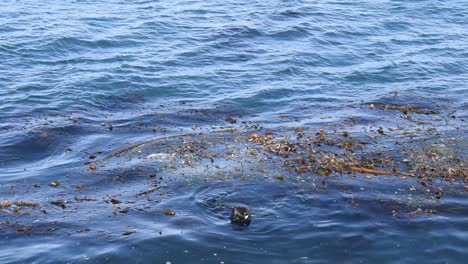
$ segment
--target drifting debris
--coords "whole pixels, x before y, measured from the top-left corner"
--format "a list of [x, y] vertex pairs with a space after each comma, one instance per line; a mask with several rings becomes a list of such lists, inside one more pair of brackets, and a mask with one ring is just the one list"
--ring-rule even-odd
[[232, 124], [238, 123], [236, 122], [238, 121], [234, 118], [230, 116], [227, 116], [225, 120], [226, 121]]
[[74, 200], [79, 202], [88, 201], [96, 201], [97, 199], [90, 197], [84, 196], [86, 197], [74, 197]]
[[67, 201], [65, 200], [57, 200], [49, 202], [53, 205], [55, 205], [61, 207], [63, 209], [67, 208], [66, 207]]
[[23, 206], [35, 207], [39, 205], [38, 204], [34, 202], [30, 201], [18, 201], [14, 203], [15, 205], [20, 207]]
[[384, 131], [382, 127], [379, 127], [380, 128], [376, 131], [380, 134], [383, 135], [385, 135]]
[[136, 233], [136, 231], [127, 231], [121, 234], [124, 236], [126, 236]]
[[387, 104], [382, 107], [382, 109], [387, 110], [399, 110], [404, 113], [403, 114], [407, 115], [410, 112], [418, 114], [438, 114], [439, 112], [435, 110], [426, 109], [422, 109], [414, 106], [409, 106], [393, 105]]
[[150, 189], [149, 189], [136, 194], [136, 196], [148, 195], [149, 194], [158, 190], [159, 188], [160, 187], [155, 187]]
[[[208, 181], [212, 179], [223, 181], [230, 179], [242, 180], [247, 179], [264, 179], [276, 184], [287, 184], [305, 183], [306, 188], [313, 186], [314, 191], [324, 190], [344, 177], [350, 176], [362, 179], [378, 179], [377, 175], [397, 176], [392, 180], [406, 180], [409, 184], [394, 194], [409, 192], [415, 197], [418, 192], [431, 203], [442, 204], [436, 201], [442, 198], [442, 194], [449, 196], [452, 192], [445, 190], [443, 183], [456, 184], [457, 192], [468, 190], [467, 183], [465, 141], [445, 135], [447, 129], [437, 129], [415, 123], [408, 127], [406, 121], [396, 125], [380, 122], [369, 124], [359, 122], [359, 118], [350, 118], [346, 122], [338, 124], [329, 124], [323, 127], [280, 127], [265, 129], [259, 124], [231, 120], [226, 117], [227, 122], [238, 125], [234, 128], [207, 128], [194, 126], [194, 132], [160, 137], [123, 147], [112, 152], [100, 159], [102, 153], [94, 151], [85, 152], [97, 154], [83, 157], [88, 162], [84, 170], [88, 173], [99, 168], [101, 172], [92, 174], [101, 177], [107, 183], [112, 181], [106, 175], [120, 177], [121, 181], [112, 183], [119, 184], [123, 182], [138, 181], [138, 189], [122, 187], [110, 189], [119, 193], [110, 193], [97, 199], [92, 197], [64, 194], [65, 191], [91, 193], [94, 182], [85, 182], [86, 188], [81, 185], [70, 185], [74, 188], [63, 188], [52, 199], [73, 197], [73, 208], [63, 212], [80, 212], [85, 206], [96, 208], [102, 203], [112, 207], [114, 215], [143, 211], [167, 194], [167, 187], [175, 177], [171, 178], [171, 172], [177, 171], [177, 181], [182, 178], [188, 185], [197, 184], [193, 178], [202, 175], [199, 180]], [[40, 204], [32, 201], [16, 201], [2, 200], [0, 204], [0, 212], [17, 217], [32, 215], [37, 211], [42, 218], [46, 212], [47, 207], [59, 206], [65, 210], [67, 204], [67, 200], [58, 200], [48, 203], [41, 203], [41, 208], [34, 210], [25, 206], [35, 207]], [[405, 118], [429, 119], [433, 116], [418, 116], [413, 114], [431, 114], [436, 113], [417, 108], [387, 105], [378, 108], [385, 110], [400, 110]], [[418, 207], [427, 208], [427, 205], [417, 203], [403, 211], [413, 215], [437, 213], [431, 209], [424, 210]], [[128, 169], [127, 162], [129, 154], [137, 152], [141, 155], [131, 161], [131, 170], [121, 172], [121, 168]], [[164, 209], [163, 214], [170, 216], [177, 215], [174, 211]], [[404, 210], [391, 207], [395, 215]], [[353, 207], [358, 205], [354, 198], [349, 202]], [[121, 201], [110, 197], [118, 197], [128, 207], [124, 209]], [[58, 181], [52, 181], [51, 187], [59, 186]], [[50, 214], [61, 210], [47, 210]], [[160, 175], [165, 175], [162, 184]], [[84, 206], [78, 202], [88, 202]], [[416, 183], [423, 185], [415, 188]]]
[[31, 227], [23, 226], [25, 227], [21, 227], [17, 228], [18, 233], [19, 232], [28, 233], [30, 232], [32, 228]]
[[112, 198], [111, 197], [110, 202], [115, 205], [115, 204], [119, 204], [122, 203], [118, 200], [114, 198]]
[[348, 167], [352, 170], [357, 171], [363, 173], [367, 173], [381, 175], [388, 175], [392, 174], [392, 172], [388, 172], [379, 170], [365, 168], [353, 166]]
[[420, 208], [417, 208], [416, 210], [409, 213], [411, 215], [416, 215], [429, 214], [427, 215], [433, 214], [437, 214], [437, 211], [436, 211], [432, 209], [428, 209], [424, 210]]
[[174, 211], [170, 210], [165, 210], [162, 212], [166, 215], [171, 216], [175, 216], [176, 214]]
[[10, 207], [12, 204], [12, 202], [8, 200], [2, 200], [4, 201], [0, 201], [0, 208]]
[[57, 181], [53, 181], [49, 183], [50, 188], [51, 187], [55, 187], [54, 188], [59, 186], [61, 184]]

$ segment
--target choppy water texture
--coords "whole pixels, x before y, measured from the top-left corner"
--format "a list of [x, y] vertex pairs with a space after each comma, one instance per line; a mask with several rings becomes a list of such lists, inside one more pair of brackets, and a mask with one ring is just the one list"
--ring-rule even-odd
[[[450, 164], [447, 174], [460, 176], [466, 169], [466, 135], [468, 67], [468, 2], [464, 0], [370, 1], [49, 1], [5, 0], [0, 7], [0, 263], [234, 263], [464, 263], [468, 257], [467, 177], [416, 177], [422, 174], [440, 171], [421, 168], [426, 157], [432, 166]], [[250, 207], [254, 218], [249, 228], [239, 228], [229, 223], [230, 206], [243, 205]], [[364, 174], [349, 166], [338, 167], [345, 153], [356, 164], [371, 163], [391, 175]], [[149, 140], [153, 141], [107, 158], [114, 151]], [[410, 105], [423, 110], [409, 111], [397, 107]], [[97, 170], [88, 169], [91, 162], [97, 163]], [[165, 215], [163, 210], [173, 210], [174, 216]], [[307, 162], [296, 156], [306, 154]], [[354, 143], [366, 149], [352, 148]]]

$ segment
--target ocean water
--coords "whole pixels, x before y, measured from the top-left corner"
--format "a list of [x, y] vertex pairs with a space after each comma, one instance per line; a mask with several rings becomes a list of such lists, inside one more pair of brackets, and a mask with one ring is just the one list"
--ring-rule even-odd
[[[467, 177], [448, 180], [436, 178], [429, 185], [414, 177], [360, 173], [351, 177], [336, 170], [331, 173], [299, 172], [285, 166], [287, 157], [273, 155], [258, 142], [249, 139], [251, 134], [266, 135], [272, 133], [287, 142], [315, 135], [323, 128], [330, 137], [343, 130], [371, 146], [373, 151], [405, 162], [407, 149], [417, 149], [448, 162], [455, 160], [466, 172], [468, 95], [468, 2], [463, 0], [289, 1], [270, 0], [262, 1], [119, 1], [53, 1], [5, 0], [0, 4], [0, 202], [31, 201], [35, 206], [0, 205], [0, 263], [384, 263], [465, 263], [468, 258], [468, 228]], [[229, 222], [230, 207], [237, 205], [248, 206], [252, 212], [252, 224], [247, 227], [237, 227]], [[399, 106], [413, 106], [425, 113], [400, 110]], [[143, 142], [149, 142], [118, 153], [114, 151]], [[330, 150], [323, 144], [316, 147], [319, 152]], [[174, 216], [165, 215], [164, 210], [173, 210]], [[90, 169], [90, 163], [97, 163], [97, 170]], [[435, 194], [443, 189], [441, 198]]]

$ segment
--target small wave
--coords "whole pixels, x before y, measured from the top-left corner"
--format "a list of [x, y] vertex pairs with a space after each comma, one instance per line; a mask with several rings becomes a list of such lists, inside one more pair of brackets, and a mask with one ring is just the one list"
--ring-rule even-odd
[[287, 28], [273, 31], [269, 30], [266, 34], [266, 35], [272, 38], [280, 40], [289, 40], [306, 38], [306, 37], [310, 36], [310, 32], [309, 31], [306, 27], [302, 26], [294, 26]]
[[235, 39], [240, 40], [251, 39], [262, 36], [263, 32], [256, 28], [254, 28], [247, 26], [230, 26], [228, 27], [224, 27], [216, 29], [208, 37], [201, 40], [202, 41], [219, 41], [224, 39], [233, 40]]

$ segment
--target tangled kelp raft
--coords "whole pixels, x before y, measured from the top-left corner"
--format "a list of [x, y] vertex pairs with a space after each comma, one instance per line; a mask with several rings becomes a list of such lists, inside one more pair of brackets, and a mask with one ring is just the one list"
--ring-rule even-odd
[[[466, 151], [466, 140], [463, 132], [451, 136], [452, 131], [437, 131], [436, 124], [432, 126], [434, 119], [415, 121], [408, 113], [428, 115], [437, 115], [438, 111], [406, 106], [384, 105], [379, 109], [388, 110], [399, 110], [404, 114], [401, 118], [411, 120], [406, 126], [400, 124], [395, 127], [371, 126], [363, 126], [357, 118], [350, 118], [339, 124], [329, 124], [314, 129], [305, 126], [289, 127], [265, 128], [259, 124], [244, 122], [238, 127], [202, 129], [197, 132], [166, 136], [128, 146], [111, 153], [89, 166], [90, 170], [115, 168], [137, 160], [149, 167], [153, 164], [162, 163], [157, 166], [156, 170], [175, 168], [180, 169], [185, 166], [189, 168], [185, 174], [193, 174], [196, 168], [202, 166], [206, 172], [204, 177], [209, 177], [210, 172], [223, 171], [221, 167], [241, 172], [243, 176], [248, 176], [245, 166], [251, 171], [256, 169], [261, 172], [270, 169], [277, 172], [282, 171], [288, 175], [309, 173], [310, 176], [335, 174], [356, 176], [356, 174], [389, 175], [417, 178], [424, 186], [435, 180], [442, 179], [451, 182], [459, 181], [464, 182], [468, 181], [465, 169]], [[234, 123], [232, 117], [227, 117], [230, 123]], [[371, 108], [377, 107], [371, 103]], [[456, 130], [464, 129], [459, 126]]]
[[[115, 146], [113, 152], [98, 149], [89, 151], [85, 164], [74, 176], [51, 180], [47, 186], [61, 191], [43, 200], [39, 188], [31, 190], [26, 187], [16, 186], [15, 195], [19, 199], [10, 199], [7, 191], [0, 200], [1, 228], [30, 234], [31, 230], [46, 234], [54, 233], [57, 229], [56, 223], [67, 216], [74, 217], [81, 212], [98, 211], [106, 212], [101, 220], [94, 219], [86, 221], [104, 221], [108, 215], [118, 216], [135, 213], [160, 211], [160, 215], [176, 216], [177, 212], [156, 205], [175, 192], [174, 186], [197, 186], [219, 182], [249, 182], [253, 185], [266, 181], [278, 184], [288, 184], [312, 192], [317, 191], [326, 192], [327, 188], [346, 185], [351, 181], [367, 180], [376, 186], [381, 185], [383, 179], [393, 187], [387, 188], [394, 197], [395, 202], [388, 206], [389, 215], [416, 215], [437, 213], [434, 203], [448, 194], [465, 195], [468, 190], [468, 176], [466, 172], [466, 156], [467, 142], [464, 133], [466, 129], [463, 117], [424, 108], [372, 103], [368, 110], [382, 117], [374, 120], [369, 120], [363, 117], [348, 117], [337, 123], [325, 123], [318, 125], [309, 125], [296, 122], [298, 126], [264, 125], [250, 122], [231, 116], [226, 116], [224, 125], [204, 127], [192, 126], [190, 130], [179, 133], [160, 133], [151, 139], [122, 146]], [[44, 226], [34, 224], [34, 219], [47, 219]], [[89, 228], [79, 225], [76, 232], [88, 232]], [[407, 192], [413, 193], [420, 198], [408, 200]], [[17, 193], [22, 192], [31, 199], [20, 197]], [[354, 198], [350, 201], [354, 207], [358, 204]], [[135, 231], [122, 231], [127, 236]], [[151, 134], [156, 132], [153, 127]]]

